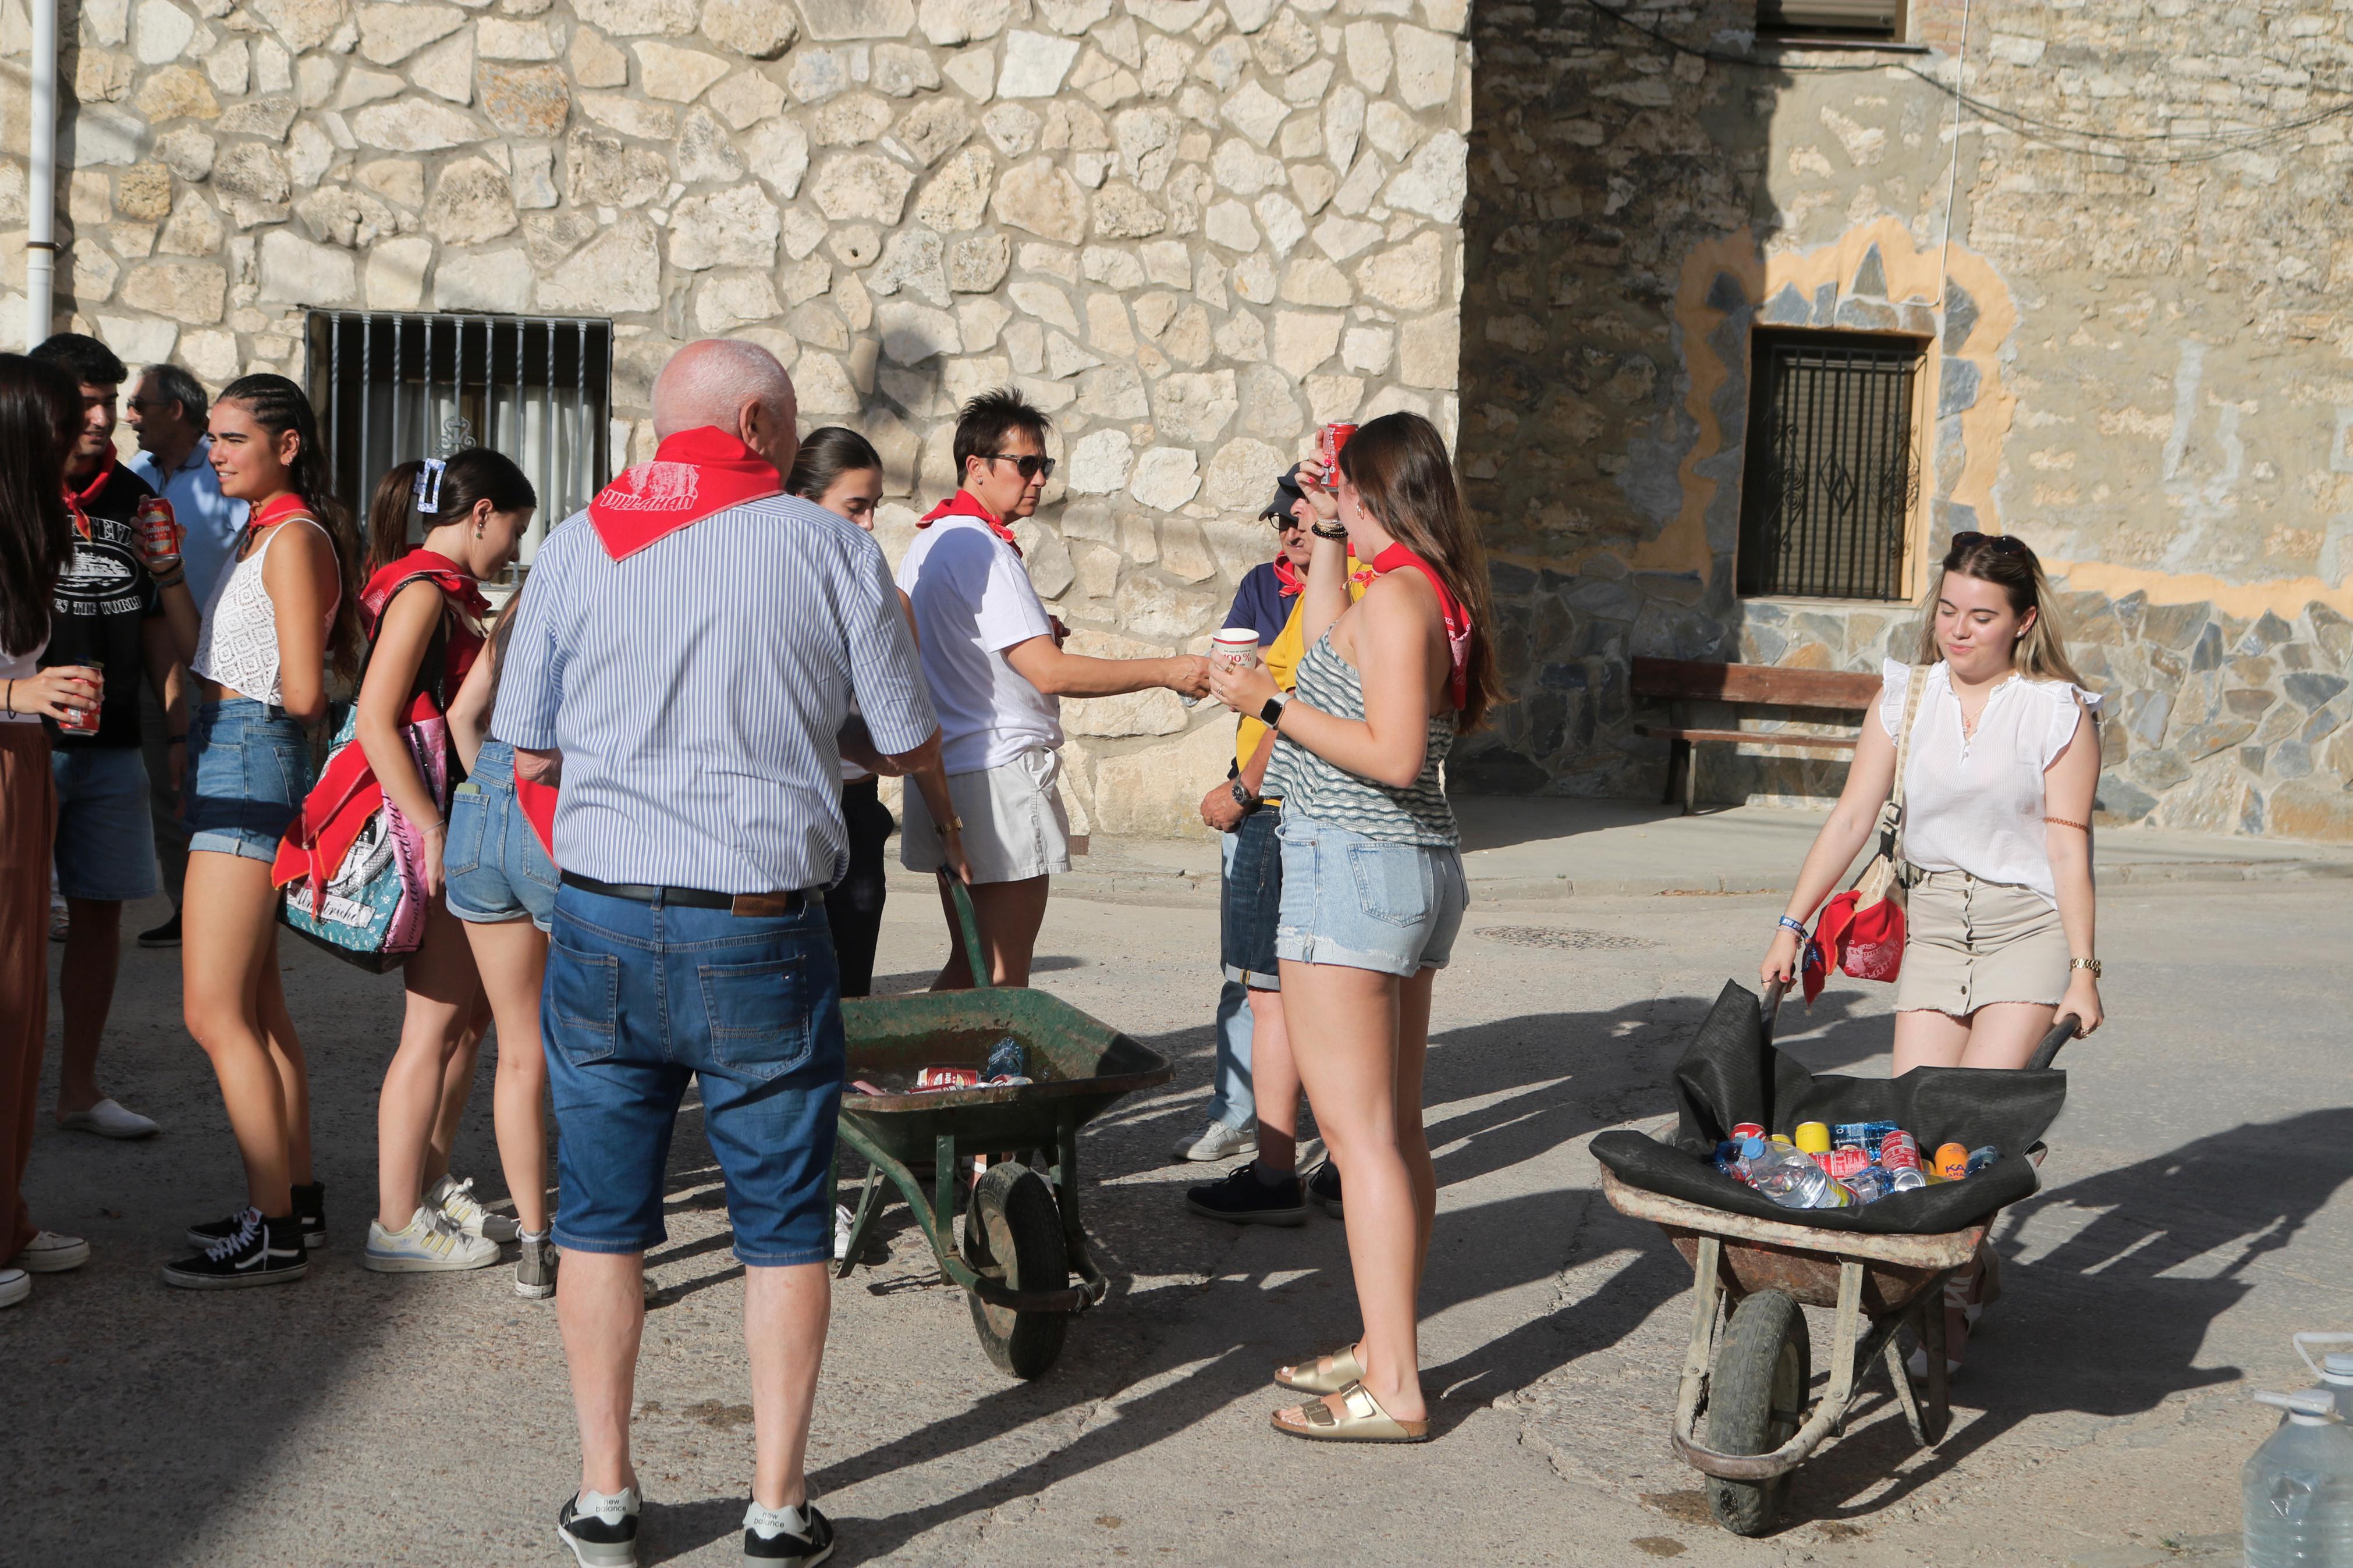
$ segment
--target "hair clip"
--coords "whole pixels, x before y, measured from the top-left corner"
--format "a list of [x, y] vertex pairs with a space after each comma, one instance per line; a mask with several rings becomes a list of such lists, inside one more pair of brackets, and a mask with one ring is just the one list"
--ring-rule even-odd
[[438, 458], [425, 458], [414, 481], [412, 494], [416, 510], [422, 514], [438, 514], [441, 482], [446, 468], [444, 460]]

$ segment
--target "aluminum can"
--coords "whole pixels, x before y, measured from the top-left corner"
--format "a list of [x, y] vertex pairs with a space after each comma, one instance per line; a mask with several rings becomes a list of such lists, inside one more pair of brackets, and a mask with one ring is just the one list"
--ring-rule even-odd
[[85, 710], [74, 710], [69, 718], [56, 721], [60, 732], [71, 734], [96, 734], [101, 727], [104, 695], [104, 675], [102, 662], [92, 659], [85, 661], [85, 666], [97, 674], [100, 690], [96, 705]]
[[1993, 1146], [1988, 1145], [1968, 1152], [1966, 1169], [1968, 1174], [1973, 1175], [1997, 1163], [2000, 1157], [1999, 1151]]
[[1891, 1173], [1905, 1169], [1919, 1171], [1921, 1163], [1917, 1142], [1909, 1132], [1897, 1129], [1887, 1133], [1880, 1142], [1877, 1152], [1877, 1163]]
[[1818, 1121], [1799, 1123], [1794, 1130], [1794, 1145], [1801, 1152], [1819, 1154], [1829, 1152], [1833, 1145], [1830, 1128], [1826, 1123]]
[[1767, 1135], [1764, 1126], [1752, 1122], [1740, 1122], [1732, 1128], [1730, 1133], [1731, 1140], [1736, 1142], [1752, 1139], [1764, 1139]]
[[1922, 1189], [1926, 1184], [1926, 1179], [1921, 1171], [1915, 1166], [1888, 1171], [1891, 1192], [1905, 1192]]
[[976, 1087], [980, 1081], [980, 1070], [969, 1067], [933, 1066], [918, 1069], [913, 1087], [917, 1091], [963, 1089]]
[[1324, 486], [1327, 489], [1335, 489], [1340, 453], [1357, 430], [1356, 424], [1335, 423], [1321, 426], [1317, 440], [1317, 455], [1324, 467], [1325, 476]]
[[1963, 1179], [1968, 1174], [1969, 1152], [1962, 1143], [1949, 1142], [1939, 1146], [1935, 1154], [1935, 1172], [1941, 1181], [1956, 1181]]
[[171, 502], [163, 496], [150, 496], [138, 502], [134, 514], [142, 551], [149, 561], [176, 559], [181, 553], [182, 531], [176, 521]]
[[1869, 1155], [1860, 1145], [1847, 1144], [1813, 1155], [1814, 1160], [1835, 1180], [1845, 1181], [1860, 1173], [1873, 1168]]

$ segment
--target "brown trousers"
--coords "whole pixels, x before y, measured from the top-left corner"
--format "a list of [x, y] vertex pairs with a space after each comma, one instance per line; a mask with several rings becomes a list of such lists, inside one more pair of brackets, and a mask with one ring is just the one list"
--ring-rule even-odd
[[47, 934], [51, 847], [57, 809], [49, 739], [40, 724], [0, 721], [0, 1265], [14, 1258], [37, 1233], [21, 1193], [36, 1129], [36, 1108], [47, 1024]]

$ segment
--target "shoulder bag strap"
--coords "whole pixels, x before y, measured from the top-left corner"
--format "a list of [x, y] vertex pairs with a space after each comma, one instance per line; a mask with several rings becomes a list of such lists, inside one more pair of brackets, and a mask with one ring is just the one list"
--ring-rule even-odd
[[1901, 837], [1905, 815], [1905, 778], [1914, 730], [1929, 666], [1916, 664], [1909, 668], [1904, 716], [1897, 740], [1894, 778], [1885, 822], [1885, 851], [1892, 861], [1901, 861]]

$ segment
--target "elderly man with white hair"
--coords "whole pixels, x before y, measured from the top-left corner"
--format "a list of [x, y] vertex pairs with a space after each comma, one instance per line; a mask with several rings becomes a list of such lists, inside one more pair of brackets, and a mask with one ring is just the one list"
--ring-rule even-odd
[[628, 1443], [646, 1249], [665, 1240], [661, 1186], [675, 1114], [690, 1077], [699, 1079], [706, 1134], [723, 1172], [744, 1289], [757, 1457], [743, 1551], [748, 1563], [820, 1563], [833, 1552], [833, 1529], [807, 1498], [803, 1461], [828, 1317], [833, 1208], [830, 1171], [845, 1044], [822, 890], [843, 874], [849, 849], [838, 796], [839, 738], [854, 694], [874, 750], [909, 772], [938, 766], [938, 729], [887, 563], [871, 534], [782, 488], [797, 447], [795, 393], [778, 362], [752, 344], [704, 340], [676, 353], [654, 387], [656, 457], [625, 472], [541, 546], [503, 667], [492, 731], [516, 748], [518, 774], [560, 784], [553, 849], [561, 871], [543, 1006], [543, 1036], [561, 1137], [558, 1310], [585, 1453], [580, 1489], [560, 1510], [559, 1533], [582, 1564], [634, 1564], [639, 1496]]

